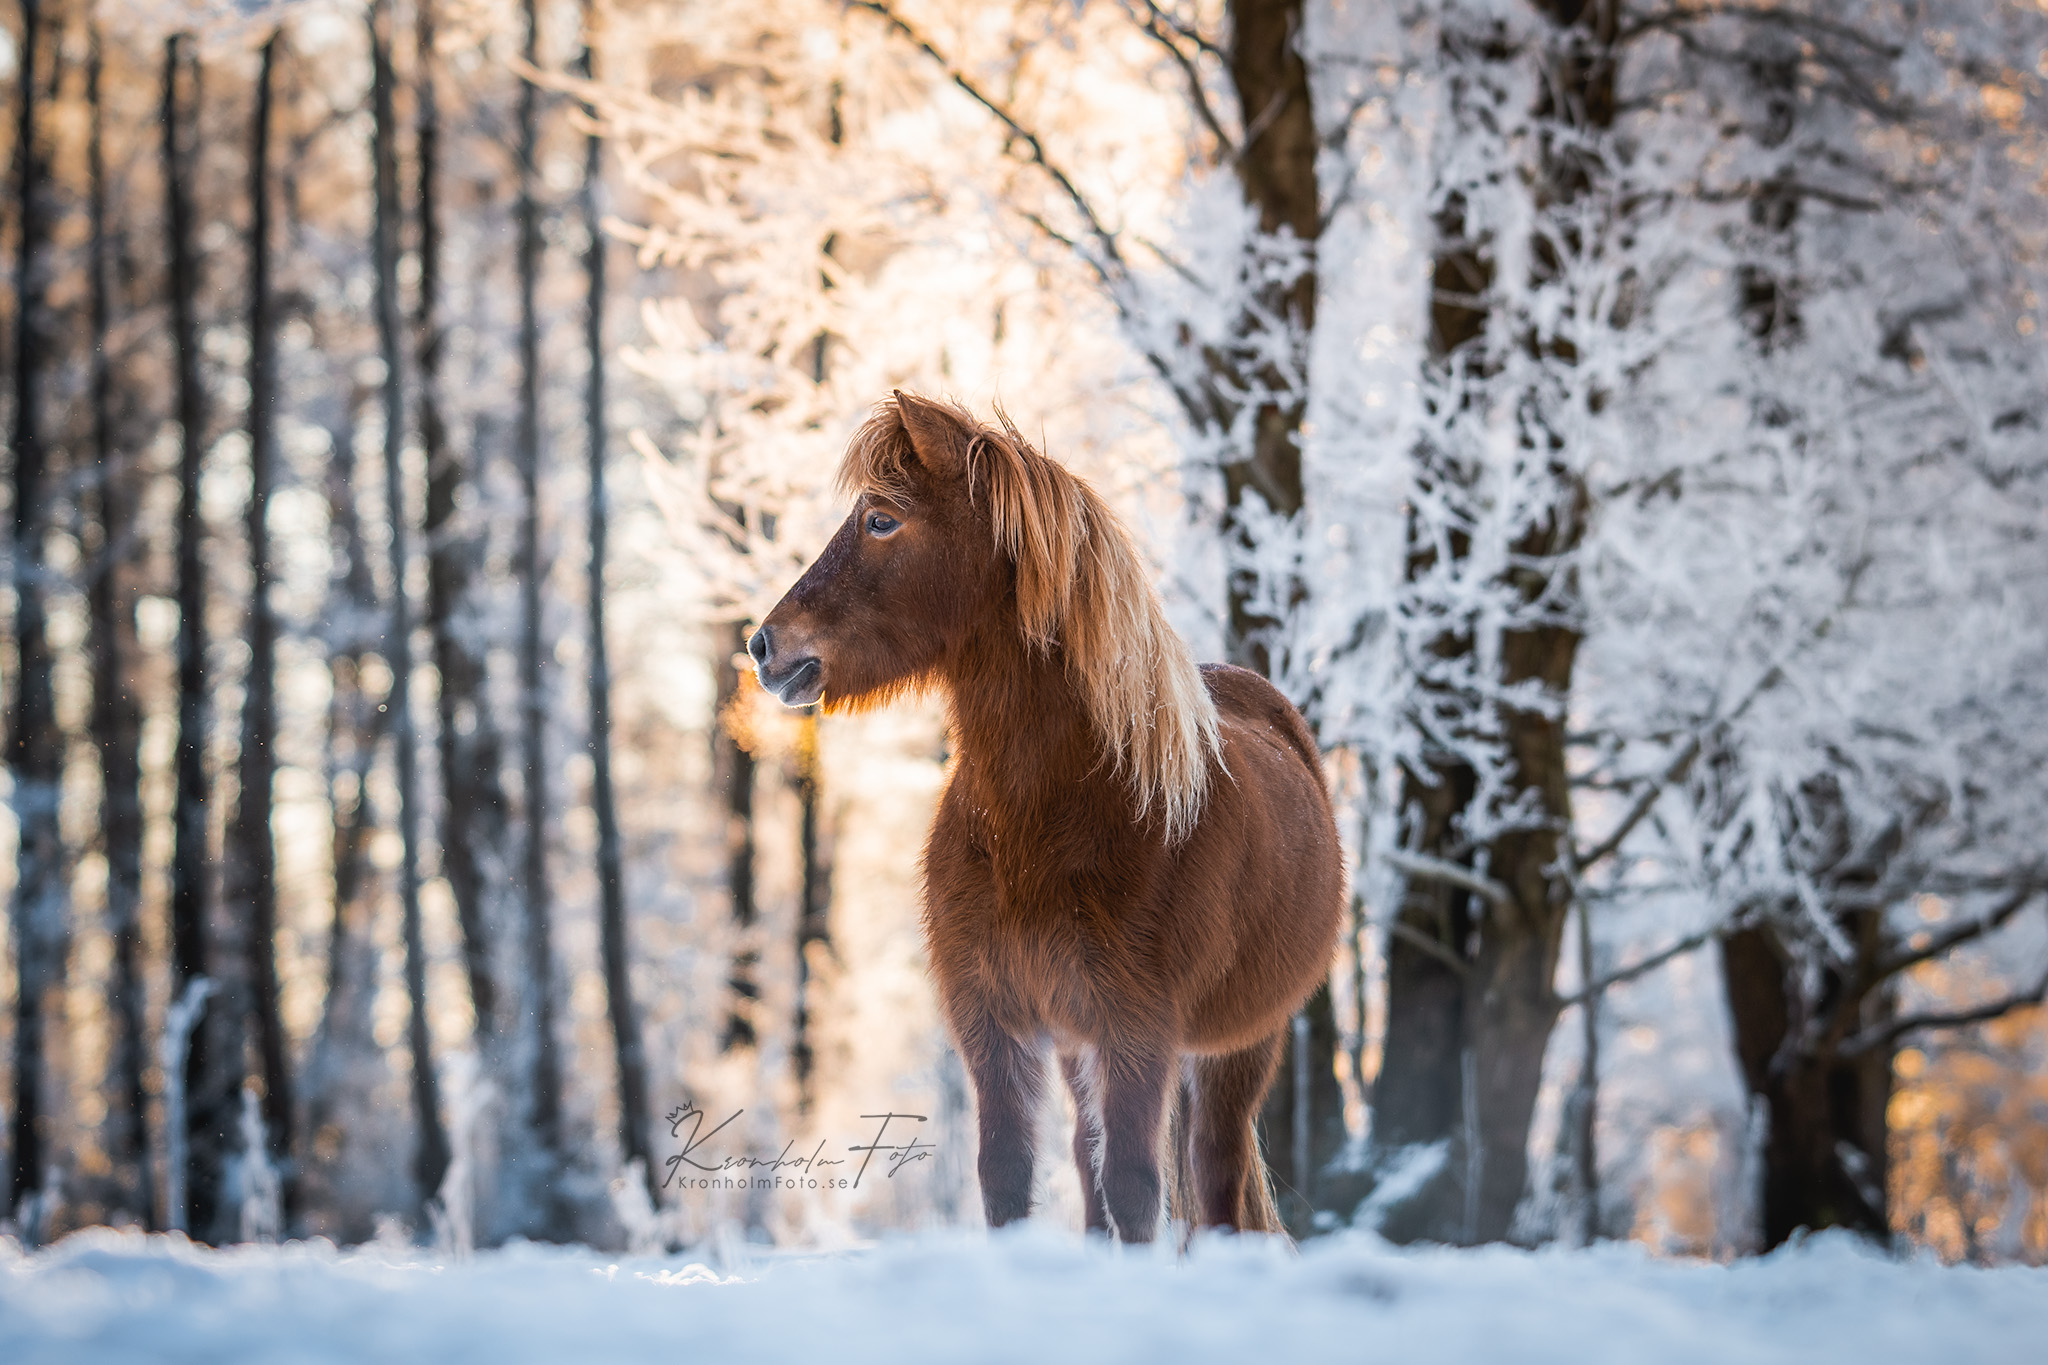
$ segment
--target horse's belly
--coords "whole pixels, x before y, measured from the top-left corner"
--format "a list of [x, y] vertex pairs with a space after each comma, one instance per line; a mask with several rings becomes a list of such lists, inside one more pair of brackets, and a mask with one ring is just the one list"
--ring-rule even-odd
[[1229, 908], [1233, 931], [1228, 952], [1210, 960], [1209, 969], [1197, 974], [1180, 996], [1180, 1030], [1184, 1051], [1208, 1055], [1227, 1055], [1258, 1044], [1286, 1026], [1301, 1003], [1327, 975], [1341, 920], [1341, 871], [1328, 861], [1306, 859], [1277, 863], [1291, 875], [1236, 887], [1211, 903]]

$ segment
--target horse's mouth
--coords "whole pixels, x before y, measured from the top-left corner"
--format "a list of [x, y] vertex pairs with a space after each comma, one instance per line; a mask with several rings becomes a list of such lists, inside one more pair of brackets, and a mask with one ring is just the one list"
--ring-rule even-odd
[[814, 656], [800, 661], [783, 677], [775, 678], [765, 669], [758, 670], [759, 681], [785, 705], [794, 708], [808, 706], [818, 701], [824, 695], [822, 662]]

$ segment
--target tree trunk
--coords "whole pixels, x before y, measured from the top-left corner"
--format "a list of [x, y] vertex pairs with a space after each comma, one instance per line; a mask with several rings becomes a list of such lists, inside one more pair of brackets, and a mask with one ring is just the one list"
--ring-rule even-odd
[[[1228, 9], [1231, 32], [1228, 67], [1247, 135], [1235, 163], [1245, 201], [1258, 210], [1258, 230], [1265, 235], [1284, 234], [1312, 248], [1320, 233], [1320, 204], [1314, 161], [1319, 147], [1306, 65], [1297, 48], [1303, 14], [1302, 0], [1233, 0]], [[1243, 519], [1248, 496], [1281, 517], [1297, 517], [1304, 504], [1300, 435], [1307, 402], [1308, 341], [1314, 325], [1317, 278], [1312, 266], [1286, 281], [1260, 284], [1255, 306], [1260, 316], [1284, 319], [1287, 368], [1276, 366], [1258, 347], [1262, 324], [1247, 316], [1237, 331], [1243, 349], [1225, 358], [1228, 390], [1258, 396], [1247, 442], [1238, 431], [1222, 464], [1226, 498], [1223, 531], [1227, 545], [1249, 551], [1251, 531]], [[1303, 594], [1299, 582], [1262, 590], [1251, 568], [1233, 565], [1229, 578], [1229, 654], [1233, 662], [1272, 677], [1278, 633], [1285, 625], [1256, 604], [1264, 594], [1295, 603]]]
[[325, 999], [310, 1072], [306, 1122], [308, 1152], [338, 1153], [332, 1117], [352, 1101], [340, 1089], [348, 1053], [375, 1047], [369, 1032], [369, 1002], [376, 984], [365, 960], [373, 952], [361, 902], [369, 836], [378, 822], [367, 791], [367, 779], [390, 718], [389, 707], [376, 707], [360, 681], [369, 645], [363, 626], [382, 615], [355, 499], [357, 413], [371, 398], [360, 386], [348, 396], [342, 424], [331, 433], [327, 491], [334, 552], [343, 569], [329, 587], [340, 599], [341, 610], [332, 614], [347, 625], [330, 638], [332, 691], [327, 741], [329, 798], [333, 809], [331, 913]]
[[[809, 1114], [814, 1096], [815, 1046], [812, 1025], [813, 1006], [812, 949], [830, 953], [831, 856], [821, 797], [822, 761], [819, 718], [820, 707], [805, 709], [800, 723], [794, 777], [800, 808], [800, 856], [802, 864], [795, 950], [795, 981], [790, 1050], [792, 1070], [797, 1086], [799, 1114]], [[811, 357], [812, 383], [822, 386], [828, 378], [831, 355], [831, 333], [821, 329], [815, 337]], [[835, 147], [843, 145], [844, 127], [841, 115], [843, 83], [833, 82], [828, 138]], [[826, 238], [822, 251], [830, 257], [837, 241], [836, 234]], [[821, 288], [828, 292], [835, 287], [830, 277], [822, 277]]]
[[[1860, 942], [1861, 959], [1846, 970], [1828, 960], [1802, 990], [1802, 965], [1784, 940], [1767, 924], [1731, 935], [1722, 943], [1722, 970], [1741, 1071], [1762, 1136], [1758, 1218], [1763, 1250], [1780, 1245], [1798, 1228], [1842, 1227], [1877, 1238], [1888, 1237], [1887, 1116], [1893, 1078], [1893, 1045], [1874, 1047], [1845, 1059], [1835, 1051], [1845, 1035], [1890, 1018], [1894, 1007], [1890, 985], [1862, 975], [1877, 956], [1883, 929], [1878, 916], [1865, 912], [1836, 919], [1844, 934]], [[1799, 138], [1802, 45], [1788, 35], [1765, 31], [1746, 36], [1743, 70], [1764, 112], [1757, 136], [1765, 147], [1784, 149], [1778, 172], [1756, 188], [1748, 206], [1749, 221], [1764, 248], [1735, 272], [1735, 308], [1752, 340], [1765, 355], [1801, 344], [1804, 334], [1794, 257], [1802, 197], [1795, 189], [1801, 160], [1815, 155]], [[1816, 882], [1837, 882], [1844, 869], [1825, 868]], [[1844, 858], [1849, 848], [1830, 847], [1831, 857]], [[1804, 954], [1809, 962], [1821, 954], [1809, 944]]]
[[[1307, 365], [1318, 283], [1313, 265], [1285, 280], [1259, 285], [1255, 316], [1283, 319], [1285, 366], [1273, 363], [1263, 325], [1248, 314], [1237, 330], [1238, 347], [1218, 359], [1222, 391], [1256, 395], [1247, 432], [1237, 429], [1243, 417], [1222, 402], [1213, 419], [1229, 442], [1222, 466], [1226, 500], [1222, 529], [1227, 554], [1235, 559], [1253, 550], [1248, 504], [1285, 518], [1299, 518], [1304, 506], [1301, 431], [1308, 400]], [[1257, 210], [1259, 233], [1288, 235], [1312, 249], [1320, 235], [1320, 196], [1315, 161], [1320, 146], [1306, 64], [1298, 48], [1304, 7], [1300, 0], [1234, 0], [1228, 7], [1230, 38], [1227, 67], [1247, 137], [1234, 163], [1245, 202]], [[1326, 1207], [1323, 1172], [1345, 1143], [1341, 1088], [1336, 1077], [1337, 1027], [1327, 982], [1306, 1003], [1302, 1020], [1289, 1033], [1278, 1076], [1261, 1113], [1262, 1141], [1288, 1227], [1298, 1236], [1313, 1231], [1313, 1213]], [[1264, 586], [1250, 567], [1234, 562], [1228, 574], [1227, 654], [1231, 662], [1271, 677], [1283, 661], [1281, 638], [1287, 623], [1259, 604], [1271, 597], [1292, 606], [1306, 594], [1299, 581]], [[1306, 1056], [1296, 1056], [1297, 1040], [1306, 1040]]]
[[[177, 379], [177, 413], [181, 434], [177, 539], [179, 628], [177, 650], [179, 732], [175, 760], [175, 804], [170, 899], [174, 999], [183, 999], [192, 983], [203, 978], [217, 982], [185, 1054], [186, 1140], [185, 1209], [171, 1211], [170, 1223], [205, 1241], [217, 1238], [224, 1228], [223, 1178], [234, 1147], [242, 1052], [241, 1021], [211, 937], [209, 884], [210, 786], [206, 763], [210, 719], [205, 528], [198, 498], [208, 432], [196, 303], [199, 282], [192, 247], [192, 184], [198, 112], [201, 106], [200, 67], [182, 52], [190, 37], [175, 34], [166, 43], [162, 122], [171, 326]], [[190, 64], [190, 120], [179, 94], [179, 69]]]
[[1330, 1224], [1318, 1225], [1317, 1213], [1348, 1215], [1358, 1201], [1349, 1178], [1326, 1169], [1346, 1143], [1342, 1088], [1334, 1068], [1339, 1040], [1330, 984], [1322, 983], [1293, 1020], [1274, 1082], [1259, 1116], [1261, 1148], [1274, 1182], [1277, 1208], [1288, 1231], [1298, 1238], [1329, 1230]]
[[812, 952], [830, 953], [831, 854], [823, 820], [821, 789], [820, 719], [815, 708], [807, 710], [801, 718], [796, 763], [796, 788], [800, 804], [801, 889], [795, 950], [796, 983], [792, 1033], [792, 1065], [798, 1085], [800, 1109], [809, 1112], [816, 1050], [812, 1034]]
[[[1555, 715], [1483, 698], [1425, 695], [1422, 705], [1488, 713], [1504, 751], [1507, 790], [1496, 799], [1496, 810], [1534, 808], [1540, 819], [1516, 819], [1475, 847], [1468, 823], [1494, 818], [1476, 807], [1479, 777], [1460, 757], [1432, 747], [1424, 771], [1406, 773], [1401, 796], [1403, 848], [1484, 876], [1504, 891], [1493, 905], [1449, 881], [1410, 878], [1388, 945], [1388, 1019], [1383, 1068], [1374, 1089], [1374, 1140], [1382, 1175], [1404, 1161], [1432, 1162], [1431, 1176], [1383, 1211], [1382, 1232], [1393, 1238], [1469, 1243], [1504, 1239], [1527, 1182], [1527, 1146], [1544, 1053], [1561, 1008], [1553, 983], [1571, 899], [1562, 832], [1572, 828], [1562, 706]], [[1535, 120], [1561, 133], [1540, 139], [1534, 192], [1540, 210], [1566, 203], [1586, 192], [1592, 172], [1573, 139], [1612, 127], [1616, 10], [1607, 0], [1538, 0], [1555, 26], [1538, 53], [1547, 68]], [[1431, 363], [1466, 367], [1482, 382], [1494, 371], [1483, 346], [1495, 269], [1489, 241], [1466, 223], [1467, 204], [1453, 194], [1439, 214], [1431, 320]], [[1540, 566], [1572, 552], [1584, 533], [1585, 499], [1536, 403], [1517, 403], [1530, 448], [1554, 451], [1555, 497], [1510, 549], [1516, 565]], [[1553, 702], [1568, 698], [1580, 635], [1568, 625], [1543, 625], [1502, 631], [1498, 675], [1503, 688], [1534, 681]], [[1444, 41], [1474, 72], [1464, 98], [1483, 115], [1495, 67], [1517, 55], [1498, 34], [1447, 34]], [[1574, 586], [1537, 567], [1517, 567], [1503, 582], [1525, 608], [1541, 600], [1573, 601]], [[1457, 493], [1473, 478], [1456, 451], [1418, 450], [1418, 481]], [[1478, 657], [1477, 623], [1454, 618], [1431, 647], [1444, 659]], [[1411, 519], [1409, 569], [1413, 579], [1438, 569], [1436, 541]], [[1538, 283], [1558, 264], [1553, 246], [1539, 237], [1530, 253]], [[1453, 536], [1451, 554], [1465, 556], [1470, 544]]]
[[[1436, 1169], [1410, 1200], [1387, 1209], [1378, 1230], [1397, 1240], [1454, 1240], [1463, 1203], [1450, 1150], [1461, 1131], [1466, 983], [1470, 973], [1463, 951], [1484, 908], [1469, 891], [1445, 882], [1410, 880], [1396, 909], [1397, 930], [1386, 938], [1387, 1017], [1381, 1067], [1373, 1087], [1373, 1145], [1382, 1173], [1391, 1175], [1394, 1162], [1431, 1162]], [[1430, 785], [1410, 775], [1402, 783], [1402, 847], [1439, 850], [1450, 842], [1449, 822], [1472, 798], [1477, 778], [1469, 768], [1443, 765]]]
[[[46, 296], [49, 275], [47, 206], [48, 154], [38, 120], [38, 64], [45, 48], [40, 0], [22, 0], [23, 34], [17, 82], [21, 100], [16, 142], [20, 236], [16, 267], [12, 520], [18, 675], [6, 750], [19, 833], [12, 927], [16, 972], [14, 1053], [9, 1178], [0, 1217], [12, 1216], [45, 1183], [55, 1092], [46, 1068], [46, 1027], [61, 1006], [59, 991], [64, 964], [66, 891], [59, 815], [64, 744], [55, 710], [52, 648], [46, 630], [52, 571], [45, 548], [54, 483], [44, 440], [40, 364], [51, 341]], [[41, 1237], [39, 1226], [24, 1229], [32, 1239]]]
[[386, 492], [392, 578], [391, 623], [384, 650], [392, 675], [389, 705], [395, 748], [401, 847], [400, 882], [405, 983], [410, 1007], [407, 1032], [417, 1141], [413, 1170], [422, 1225], [427, 1204], [438, 1192], [450, 1158], [441, 1116], [429, 1032], [419, 891], [416, 735], [411, 706], [412, 623], [407, 579], [410, 568], [402, 460], [405, 424], [397, 269], [401, 215], [396, 158], [396, 125], [387, 0], [372, 0], [370, 15], [373, 67], [373, 152], [375, 207], [374, 243], [378, 333], [384, 367], [383, 398]]
[[1600, 1201], [1597, 1132], [1598, 1122], [1599, 1012], [1603, 994], [1593, 987], [1596, 971], [1588, 904], [1583, 898], [1577, 904], [1577, 965], [1583, 999], [1578, 1003], [1581, 1053], [1578, 1077], [1563, 1109], [1559, 1150], [1569, 1160], [1568, 1185], [1570, 1202], [1567, 1236], [1578, 1247], [1590, 1246], [1600, 1235]]
[[[606, 244], [600, 219], [601, 140], [593, 134], [586, 139], [584, 177], [579, 199], [586, 244], [587, 303], [585, 340], [588, 363], [585, 415], [589, 479], [588, 507], [589, 751], [593, 766], [592, 806], [597, 824], [601, 951], [619, 1087], [621, 1157], [626, 1163], [638, 1161], [651, 1197], [658, 1194], [660, 1181], [654, 1166], [648, 1131], [648, 1090], [642, 1033], [632, 998], [622, 850], [611, 765], [611, 685], [605, 624], [607, 533], [605, 343]], [[587, 31], [580, 66], [585, 78], [594, 77], [594, 56]], [[585, 30], [595, 21], [590, 0], [584, 0]]]
[[[1374, 1142], [1383, 1175], [1401, 1158], [1431, 1161], [1434, 1173], [1412, 1195], [1389, 1207], [1379, 1230], [1389, 1238], [1470, 1244], [1504, 1239], [1526, 1185], [1528, 1137], [1547, 1043], [1561, 1009], [1553, 985], [1568, 901], [1556, 875], [1557, 835], [1508, 836], [1492, 843], [1489, 869], [1511, 889], [1508, 905], [1473, 907], [1471, 892], [1430, 883], [1412, 883], [1398, 914], [1403, 930], [1388, 941], [1389, 1013], [1382, 1068], [1374, 1089]], [[1437, 953], [1416, 946], [1409, 934], [1437, 944]], [[1478, 951], [1467, 951], [1476, 933]]]
[[502, 743], [485, 691], [487, 674], [471, 597], [482, 554], [481, 534], [459, 522], [458, 509], [464, 487], [475, 488], [475, 456], [449, 443], [441, 391], [444, 333], [439, 317], [442, 270], [442, 242], [439, 206], [440, 125], [436, 86], [436, 8], [434, 0], [419, 0], [416, 12], [416, 122], [419, 295], [415, 324], [419, 430], [428, 475], [424, 533], [429, 561], [427, 621], [439, 683], [437, 747], [443, 798], [440, 833], [441, 863], [455, 903], [479, 1044], [495, 1070], [501, 1001], [493, 955], [493, 918], [486, 908], [487, 869], [501, 866], [505, 845], [505, 798], [500, 778]]
[[250, 161], [251, 207], [248, 437], [251, 487], [246, 519], [251, 581], [247, 635], [250, 657], [244, 689], [237, 806], [230, 826], [223, 872], [225, 906], [245, 923], [250, 1018], [262, 1084], [261, 1108], [270, 1160], [284, 1176], [285, 1207], [290, 1208], [292, 1188], [292, 1112], [276, 962], [277, 915], [275, 853], [271, 824], [276, 758], [275, 657], [277, 622], [270, 600], [271, 573], [267, 513], [274, 478], [275, 334], [271, 279], [269, 150], [275, 59], [281, 36], [275, 31], [261, 49]]
[[1798, 1229], [1844, 1228], [1882, 1239], [1890, 1233], [1887, 1203], [1887, 1115], [1893, 1079], [1893, 1048], [1877, 1046], [1845, 1059], [1834, 1050], [1844, 1033], [1877, 1022], [1868, 1012], [1888, 1013], [1890, 1000], [1883, 992], [1853, 993], [1852, 984], [1828, 970], [1821, 985], [1823, 1008], [1847, 1017], [1824, 1021], [1818, 1042], [1809, 1038], [1809, 1016], [1794, 976], [1801, 968], [1768, 926], [1732, 933], [1722, 944], [1723, 975], [1744, 1083], [1763, 1123], [1759, 1220], [1763, 1250], [1782, 1244]]
[[757, 914], [754, 877], [753, 795], [756, 761], [740, 739], [741, 725], [732, 709], [741, 703], [744, 676], [735, 662], [746, 641], [742, 624], [735, 622], [714, 627], [716, 706], [712, 739], [714, 784], [725, 806], [727, 869], [731, 924], [737, 941], [729, 968], [727, 1016], [720, 1039], [722, 1051], [756, 1047], [759, 1038], [755, 1016], [761, 990], [755, 975], [760, 957], [752, 937]]
[[[561, 1083], [554, 1029], [554, 967], [551, 934], [552, 905], [546, 870], [549, 811], [546, 775], [547, 693], [543, 662], [543, 613], [540, 484], [540, 332], [536, 297], [542, 250], [537, 192], [538, 90], [530, 81], [522, 83], [518, 111], [517, 269], [520, 293], [518, 471], [524, 501], [518, 552], [521, 601], [519, 664], [523, 785], [524, 849], [521, 877], [525, 916], [524, 939], [523, 1059], [527, 1067], [525, 1119], [544, 1165], [557, 1167], [561, 1161]], [[551, 1231], [560, 1220], [561, 1204], [551, 1172], [536, 1172], [546, 1209], [540, 1213]], [[524, 0], [526, 62], [537, 66], [539, 26], [535, 0]]]
[[86, 97], [89, 109], [91, 377], [92, 440], [96, 466], [92, 482], [99, 542], [88, 585], [89, 647], [93, 694], [91, 728], [102, 766], [101, 820], [107, 869], [106, 914], [112, 949], [112, 1044], [108, 1068], [108, 1115], [102, 1138], [125, 1208], [153, 1230], [158, 1224], [147, 1120], [145, 1008], [141, 908], [144, 823], [140, 759], [142, 713], [131, 687], [129, 668], [139, 652], [134, 619], [136, 595], [129, 564], [137, 549], [131, 463], [120, 453], [113, 418], [114, 380], [110, 347], [114, 289], [102, 99], [103, 41], [96, 12], [89, 29]]

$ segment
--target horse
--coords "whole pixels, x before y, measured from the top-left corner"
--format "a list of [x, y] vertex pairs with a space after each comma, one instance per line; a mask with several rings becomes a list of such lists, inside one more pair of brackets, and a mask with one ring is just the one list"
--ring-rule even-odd
[[1036, 1127], [1053, 1050], [1079, 1116], [1073, 1140], [1090, 1232], [1146, 1243], [1160, 1231], [1163, 1197], [1204, 1228], [1281, 1232], [1254, 1125], [1293, 1015], [1330, 967], [1345, 889], [1341, 854], [1317, 748], [1300, 714], [1264, 677], [1233, 666], [1197, 664], [1170, 624], [1131, 536], [1093, 487], [1027, 443], [1001, 411], [991, 426], [958, 406], [899, 391], [878, 405], [843, 455], [838, 486], [855, 504], [828, 544], [747, 641], [759, 683], [788, 706], [858, 712], [927, 689], [945, 696], [954, 755], [923, 854], [923, 927], [941, 1012], [973, 1082], [978, 1107], [978, 1172], [988, 1225], [1001, 1228], [1030, 1214]]

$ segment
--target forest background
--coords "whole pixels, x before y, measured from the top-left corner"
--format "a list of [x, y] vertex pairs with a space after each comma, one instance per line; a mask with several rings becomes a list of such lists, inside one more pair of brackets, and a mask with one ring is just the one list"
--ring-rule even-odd
[[[2048, 518], [2041, 346], [2048, 12], [2032, 0], [1234, 0], [1230, 3], [418, 0], [230, 5], [14, 0], [5, 22], [7, 563], [0, 595], [6, 1218], [30, 1244], [97, 1222], [183, 1229], [200, 1240], [423, 1238], [461, 1249], [521, 1237], [647, 1247], [738, 1237], [814, 1246], [977, 1217], [970, 1096], [922, 974], [915, 856], [947, 755], [935, 703], [851, 718], [782, 712], [734, 664], [748, 628], [843, 516], [829, 474], [848, 434], [893, 386], [999, 404], [1129, 517], [1196, 652], [1262, 670], [1301, 705], [1325, 749], [1353, 866], [1353, 909], [1328, 985], [1304, 1009], [1262, 1126], [1289, 1226], [1460, 1243], [1633, 1238], [1673, 1254], [1745, 1255], [1828, 1225], [1972, 1260], [2048, 1261]], [[921, 1148], [846, 1187], [691, 1181], [731, 1157], [858, 1160], [887, 1113]], [[1078, 1223], [1078, 1196], [1048, 1124], [1046, 1216]]]

